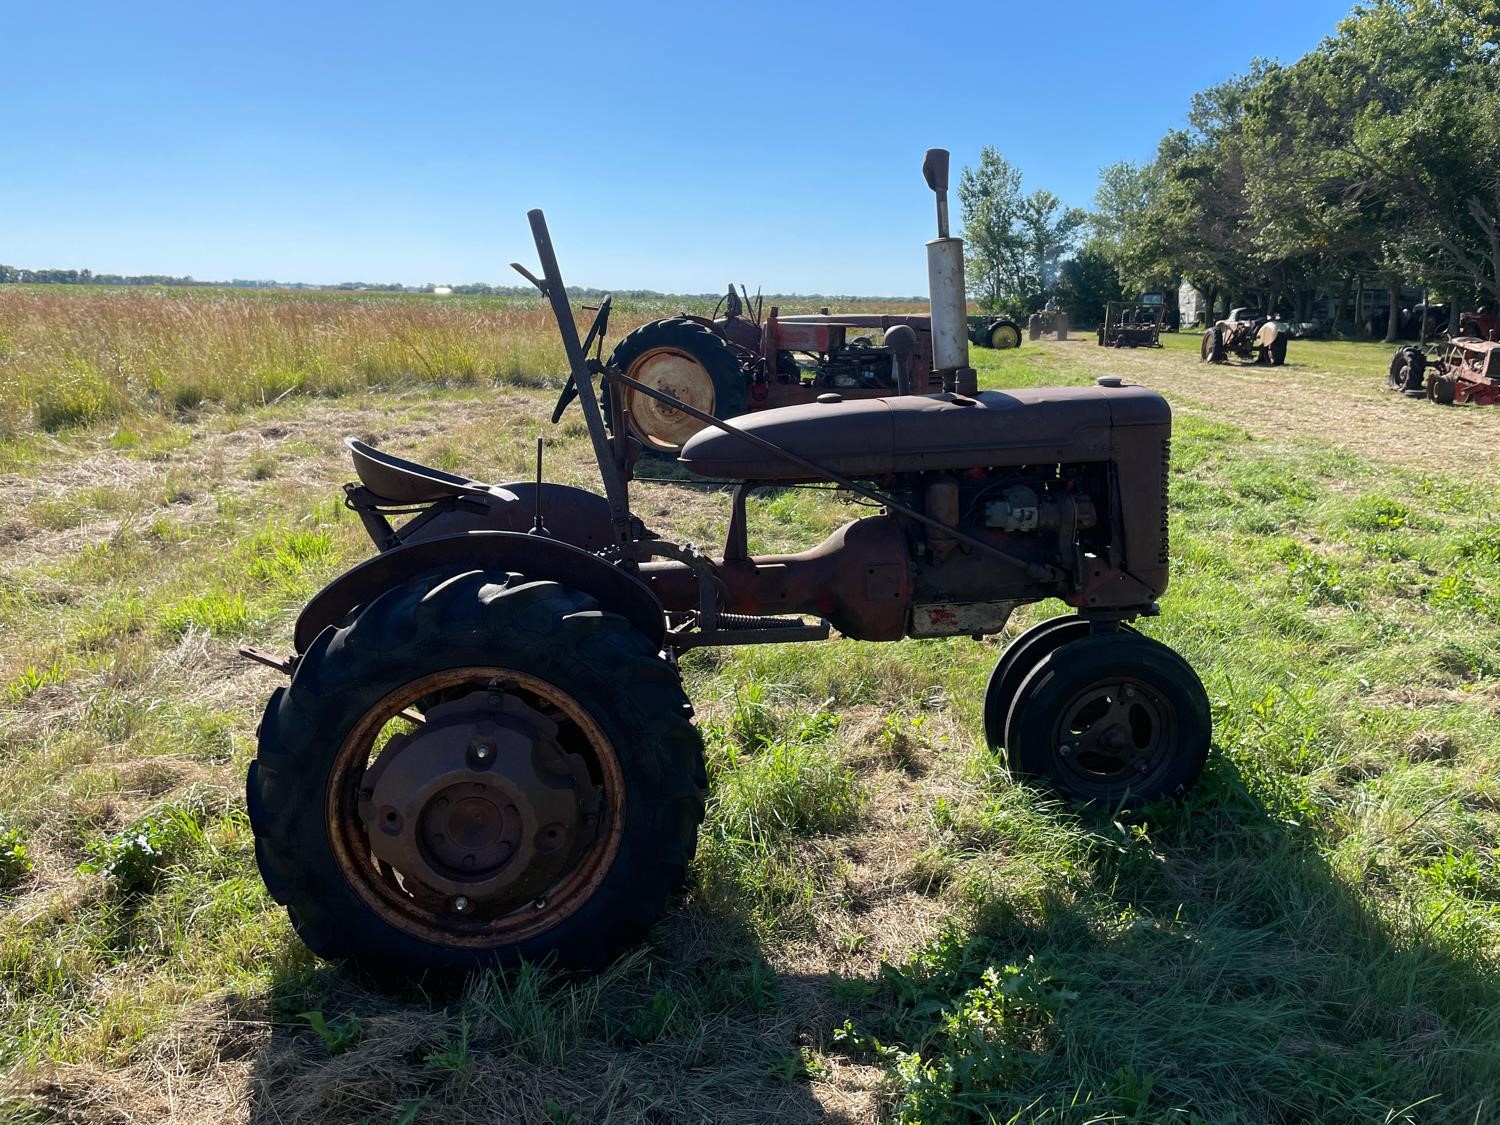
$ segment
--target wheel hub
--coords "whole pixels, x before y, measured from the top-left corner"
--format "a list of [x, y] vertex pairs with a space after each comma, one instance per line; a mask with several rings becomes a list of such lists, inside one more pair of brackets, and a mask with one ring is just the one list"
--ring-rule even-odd
[[431, 708], [416, 731], [391, 737], [367, 772], [359, 793], [358, 811], [374, 857], [399, 875], [408, 892], [420, 899], [440, 897], [463, 903], [461, 911], [492, 915], [512, 910], [540, 896], [568, 870], [579, 851], [591, 841], [598, 822], [598, 803], [583, 757], [566, 752], [559, 742], [557, 725], [513, 696], [481, 690]]
[[1098, 685], [1076, 696], [1063, 711], [1059, 725], [1058, 752], [1072, 770], [1095, 781], [1124, 776], [1149, 774], [1160, 765], [1173, 737], [1173, 719], [1168, 705], [1154, 693], [1138, 685], [1124, 682]]
[[[713, 383], [706, 369], [690, 355], [672, 348], [658, 348], [644, 354], [631, 365], [629, 376], [651, 388], [665, 393], [705, 413], [714, 413], [715, 397]], [[645, 441], [662, 448], [678, 448], [702, 427], [701, 422], [685, 413], [648, 395], [632, 392], [627, 395], [626, 404], [633, 426]]]

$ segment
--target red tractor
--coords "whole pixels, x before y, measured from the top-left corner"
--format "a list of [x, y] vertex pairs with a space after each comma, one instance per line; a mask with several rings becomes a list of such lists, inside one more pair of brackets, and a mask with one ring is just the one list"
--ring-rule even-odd
[[[1101, 808], [1175, 798], [1196, 782], [1211, 747], [1211, 709], [1204, 687], [1183, 657], [1134, 627], [1155, 614], [1169, 578], [1170, 407], [1158, 393], [1106, 376], [1093, 386], [980, 391], [967, 352], [961, 240], [947, 234], [947, 152], [932, 150], [923, 169], [939, 198], [939, 239], [928, 243], [935, 392], [884, 396], [826, 390], [813, 401], [725, 421], [591, 356], [609, 306], [608, 297], [581, 341], [542, 212], [529, 213], [542, 277], [518, 267], [551, 301], [571, 369], [561, 402], [578, 399], [600, 474], [601, 493], [541, 480], [529, 481], [489, 485], [401, 459], [350, 439], [358, 481], [344, 487], [377, 552], [318, 593], [297, 618], [290, 657], [245, 652], [290, 676], [268, 701], [247, 779], [247, 809], [263, 879], [315, 953], [350, 960], [384, 975], [452, 974], [550, 957], [566, 968], [600, 967], [645, 935], [684, 880], [706, 804], [704, 753], [677, 659], [691, 648], [820, 641], [832, 631], [864, 641], [998, 635], [1017, 606], [1058, 598], [1070, 610], [1021, 633], [995, 665], [980, 703], [987, 741], [1004, 751], [1014, 774]], [[647, 398], [704, 426], [681, 450], [686, 471], [735, 483], [723, 544], [715, 555], [651, 532], [630, 499], [638, 443], [605, 428], [597, 381], [617, 419]], [[752, 555], [746, 501], [754, 489], [833, 485], [869, 502], [872, 510], [797, 553]]]
[[1500, 342], [1458, 337], [1449, 341], [1431, 356], [1415, 347], [1409, 346], [1398, 350], [1392, 358], [1388, 375], [1388, 387], [1411, 397], [1425, 397], [1441, 405], [1472, 403], [1476, 405], [1500, 405]]
[[[708, 318], [684, 314], [647, 323], [622, 338], [608, 362], [631, 379], [716, 417], [732, 417], [752, 411], [815, 401], [820, 394], [832, 392], [851, 398], [927, 392], [941, 388], [933, 375], [930, 315], [838, 314], [782, 316], [774, 305], [762, 319], [730, 286], [722, 315]], [[647, 452], [672, 457], [704, 424], [669, 403], [629, 389], [624, 396], [625, 432]], [[619, 428], [605, 398], [610, 429]]]

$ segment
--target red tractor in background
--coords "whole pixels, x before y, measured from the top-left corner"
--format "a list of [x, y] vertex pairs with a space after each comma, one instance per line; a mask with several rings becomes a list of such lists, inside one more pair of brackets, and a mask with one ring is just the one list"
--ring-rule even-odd
[[[749, 312], [750, 302], [730, 286], [722, 305], [725, 314], [707, 318], [684, 314], [650, 322], [623, 337], [608, 362], [631, 379], [716, 417], [733, 417], [757, 410], [813, 402], [821, 394], [835, 392], [846, 398], [875, 397], [940, 390], [942, 381], [933, 377], [931, 316], [927, 315], [829, 314], [782, 316], [774, 305], [764, 317]], [[672, 457], [704, 424], [667, 403], [630, 389], [624, 396], [625, 432], [640, 442], [645, 452]]]
[[1472, 403], [1476, 405], [1500, 405], [1500, 342], [1472, 337], [1455, 337], [1431, 355], [1411, 345], [1399, 349], [1392, 358], [1388, 374], [1388, 388], [1414, 398], [1425, 397], [1441, 405]]

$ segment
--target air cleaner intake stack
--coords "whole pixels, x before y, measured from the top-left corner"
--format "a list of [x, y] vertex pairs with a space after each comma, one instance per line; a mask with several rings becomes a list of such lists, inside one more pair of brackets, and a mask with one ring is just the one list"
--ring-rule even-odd
[[927, 243], [933, 359], [934, 370], [941, 375], [944, 389], [967, 395], [977, 394], [977, 374], [969, 365], [967, 326], [967, 306], [963, 259], [963, 241], [949, 234], [947, 189], [950, 153], [943, 149], [928, 149], [923, 164], [924, 179], [937, 196], [938, 238]]

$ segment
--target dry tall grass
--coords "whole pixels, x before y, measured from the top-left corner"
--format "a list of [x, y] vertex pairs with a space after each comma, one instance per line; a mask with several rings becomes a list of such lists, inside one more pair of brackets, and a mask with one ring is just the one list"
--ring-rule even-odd
[[[53, 429], [142, 414], [175, 414], [207, 404], [233, 409], [264, 404], [289, 395], [328, 396], [427, 383], [446, 386], [501, 384], [543, 386], [561, 382], [565, 362], [549, 308], [537, 298], [435, 298], [313, 293], [270, 293], [224, 289], [171, 290], [9, 285], [0, 287], [0, 441], [34, 428]], [[610, 333], [614, 341], [643, 322], [683, 309], [708, 314], [704, 302], [670, 299], [618, 302]], [[862, 312], [885, 306], [861, 303]]]
[[562, 358], [548, 311], [539, 302], [494, 303], [251, 297], [224, 291], [191, 296], [159, 291], [91, 291], [6, 287], [0, 290], [0, 434], [86, 423], [143, 412], [173, 413], [205, 402], [235, 408], [271, 401], [291, 393], [324, 396], [426, 381], [448, 385], [489, 382], [544, 383], [561, 368]]

